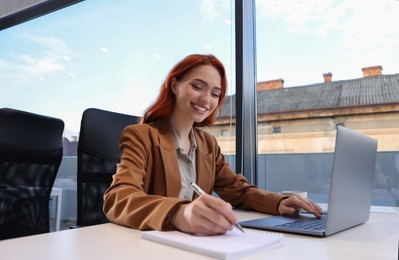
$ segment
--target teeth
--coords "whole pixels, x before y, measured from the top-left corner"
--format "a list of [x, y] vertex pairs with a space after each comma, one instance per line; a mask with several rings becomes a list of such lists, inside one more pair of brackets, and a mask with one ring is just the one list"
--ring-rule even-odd
[[199, 110], [203, 112], [207, 111], [206, 110], [206, 108], [200, 107], [197, 105], [193, 104], [194, 107]]

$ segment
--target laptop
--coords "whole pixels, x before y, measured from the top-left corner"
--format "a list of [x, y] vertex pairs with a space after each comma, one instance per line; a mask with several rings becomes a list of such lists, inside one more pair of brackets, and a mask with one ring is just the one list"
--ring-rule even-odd
[[300, 213], [288, 216], [275, 216], [240, 222], [243, 227], [301, 234], [322, 237], [328, 236], [361, 224], [369, 220], [370, 214], [371, 200], [377, 150], [377, 140], [350, 129], [341, 126], [337, 126], [336, 142], [328, 203], [328, 211], [319, 219], [309, 213]]

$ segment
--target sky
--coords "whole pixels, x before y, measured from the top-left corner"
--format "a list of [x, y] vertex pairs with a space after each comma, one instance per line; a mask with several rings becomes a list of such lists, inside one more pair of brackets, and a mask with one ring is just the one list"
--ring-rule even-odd
[[342, 80], [363, 77], [361, 68], [380, 65], [383, 69], [383, 74], [395, 74], [399, 72], [399, 31], [396, 27], [399, 22], [399, 1], [389, 0], [370, 1], [360, 0], [349, 0], [341, 1], [325, 0], [321, 1], [313, 0], [263, 0], [257, 2], [257, 39], [258, 81], [283, 78], [286, 86], [299, 86], [323, 81], [322, 73], [332, 72], [334, 80]]
[[[165, 77], [172, 66], [185, 56], [192, 53], [213, 53], [225, 64], [229, 83], [229, 94], [234, 94], [234, 3], [230, 0], [165, 0], [142, 1], [116, 0], [111, 2], [106, 0], [87, 0], [25, 23], [0, 31], [0, 107], [10, 107], [62, 118], [66, 126], [65, 136], [75, 135], [79, 131], [81, 114], [85, 108], [95, 107], [118, 112], [139, 115], [153, 102]], [[362, 77], [361, 68], [379, 65], [383, 66], [383, 74], [399, 74], [399, 31], [394, 26], [399, 23], [399, 1], [389, 0], [368, 1], [362, 0], [335, 1], [331, 0], [257, 0], [256, 5], [257, 81], [283, 79], [286, 88], [323, 82], [322, 73], [331, 72], [335, 81]]]

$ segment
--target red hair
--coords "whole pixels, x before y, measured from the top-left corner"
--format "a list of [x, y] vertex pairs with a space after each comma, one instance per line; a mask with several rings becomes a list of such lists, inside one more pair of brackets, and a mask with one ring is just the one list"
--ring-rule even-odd
[[212, 55], [193, 54], [186, 57], [172, 68], [161, 87], [160, 93], [155, 103], [146, 110], [142, 119], [142, 123], [151, 123], [161, 118], [170, 116], [175, 106], [176, 100], [175, 96], [171, 89], [172, 79], [180, 80], [194, 68], [204, 65], [211, 65], [219, 72], [221, 79], [221, 94], [219, 98], [217, 109], [200, 123], [194, 123], [194, 126], [209, 126], [214, 123], [217, 111], [220, 113], [222, 104], [226, 94], [227, 82], [225, 70], [222, 62]]

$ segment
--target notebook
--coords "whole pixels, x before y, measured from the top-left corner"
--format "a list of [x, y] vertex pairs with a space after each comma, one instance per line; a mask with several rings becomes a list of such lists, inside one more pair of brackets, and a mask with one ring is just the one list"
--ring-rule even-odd
[[[328, 204], [328, 211], [320, 220], [308, 213], [301, 213], [290, 216], [275, 216], [240, 222], [243, 227], [310, 235], [323, 237], [331, 235], [350, 228], [368, 221], [370, 214], [372, 187], [374, 177], [377, 148], [377, 140], [350, 129], [338, 125], [337, 129], [335, 150], [334, 155]], [[320, 225], [322, 227], [311, 227], [314, 226]]]
[[186, 250], [218, 259], [235, 259], [265, 250], [282, 246], [284, 236], [280, 233], [268, 232], [260, 230], [255, 230], [247, 229], [244, 234], [235, 230], [229, 231], [225, 235], [209, 236], [189, 234], [177, 231], [141, 231], [141, 238]]

